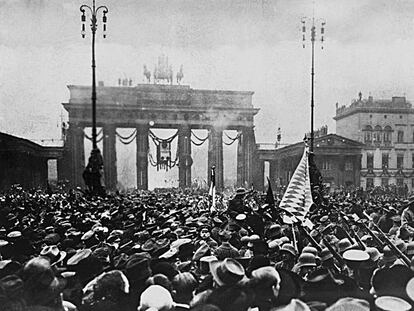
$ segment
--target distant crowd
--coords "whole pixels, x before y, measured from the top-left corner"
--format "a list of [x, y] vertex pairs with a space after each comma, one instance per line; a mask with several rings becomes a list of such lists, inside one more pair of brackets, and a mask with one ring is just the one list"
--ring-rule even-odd
[[162, 191], [137, 191], [126, 193], [113, 193], [103, 197], [90, 197], [79, 190], [38, 190], [28, 191], [16, 186], [0, 196], [0, 310], [114, 310], [167, 311], [178, 310], [259, 311], [282, 310], [411, 310], [414, 304], [414, 198], [389, 191], [361, 195], [359, 191], [325, 194], [321, 200], [310, 209], [306, 223], [278, 207], [279, 198], [240, 188], [229, 197], [218, 196], [215, 206], [207, 194], [176, 190]]

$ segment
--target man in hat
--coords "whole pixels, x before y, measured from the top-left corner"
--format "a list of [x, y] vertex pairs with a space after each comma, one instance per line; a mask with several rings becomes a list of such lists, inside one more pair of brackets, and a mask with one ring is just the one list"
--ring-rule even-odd
[[292, 270], [293, 266], [294, 267], [296, 255], [296, 251], [294, 247], [291, 243], [286, 243], [284, 244], [283, 244], [280, 250], [280, 254], [282, 260], [276, 263], [275, 267], [278, 269], [282, 268], [288, 270]]
[[403, 211], [401, 217], [401, 225], [408, 230], [411, 235], [414, 235], [414, 198], [410, 198], [410, 200], [406, 207]]
[[244, 204], [244, 198], [246, 193], [247, 193], [245, 189], [244, 188], [240, 188], [236, 190], [236, 193], [234, 197], [230, 200], [229, 200], [227, 213], [234, 219], [237, 215], [242, 214], [247, 212], [247, 210]]
[[219, 260], [223, 260], [226, 258], [236, 258], [240, 255], [238, 250], [233, 246], [229, 242], [231, 238], [231, 232], [227, 231], [228, 230], [223, 230], [223, 232], [221, 232], [221, 240], [222, 242], [220, 246], [214, 251], [215, 255]]
[[196, 248], [200, 247], [201, 245], [205, 243], [211, 248], [216, 248], [218, 245], [218, 243], [211, 237], [210, 230], [208, 226], [203, 226], [200, 231], [199, 238], [196, 242], [195, 245]]
[[384, 209], [385, 213], [379, 218], [378, 222], [378, 226], [384, 233], [388, 233], [389, 231], [392, 227], [394, 223], [393, 219], [392, 219], [396, 214], [396, 210], [393, 208], [389, 206], [389, 203]]

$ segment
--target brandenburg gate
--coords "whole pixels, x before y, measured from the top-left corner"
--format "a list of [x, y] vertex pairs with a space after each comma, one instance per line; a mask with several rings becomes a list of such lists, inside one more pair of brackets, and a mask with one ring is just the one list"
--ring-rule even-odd
[[[146, 84], [139, 84], [135, 86], [97, 87], [97, 127], [102, 129], [104, 168], [105, 188], [115, 190], [117, 183], [117, 167], [116, 144], [117, 128], [134, 128], [135, 137], [126, 137], [130, 142], [135, 138], [137, 151], [136, 155], [137, 189], [148, 189], [149, 147], [149, 141], [153, 128], [176, 129], [178, 141], [177, 150], [177, 159], [179, 174], [179, 188], [191, 187], [191, 169], [192, 163], [191, 146], [194, 141], [193, 129], [206, 129], [209, 135], [204, 140], [208, 140], [208, 168], [216, 166], [216, 185], [218, 189], [223, 188], [223, 135], [225, 130], [235, 130], [239, 134], [232, 140], [237, 140], [237, 182], [238, 186], [251, 185], [254, 179], [256, 144], [254, 130], [254, 116], [260, 111], [252, 105], [253, 92], [193, 89], [186, 85]], [[69, 114], [69, 126], [67, 130], [65, 146], [65, 158], [61, 166], [65, 178], [74, 186], [83, 186], [82, 174], [85, 164], [84, 140], [86, 136], [84, 129], [91, 126], [91, 87], [69, 85], [70, 101], [62, 104]], [[210, 181], [210, 168], [206, 179]]]

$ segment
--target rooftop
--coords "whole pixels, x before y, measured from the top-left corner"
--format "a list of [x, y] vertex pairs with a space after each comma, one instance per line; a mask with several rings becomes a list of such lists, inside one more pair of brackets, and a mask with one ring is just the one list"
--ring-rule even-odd
[[333, 119], [337, 120], [352, 114], [359, 112], [376, 112], [383, 113], [381, 112], [396, 113], [406, 112], [408, 111], [414, 113], [414, 109], [412, 108], [412, 104], [406, 100], [405, 96], [395, 96], [390, 99], [374, 99], [371, 95], [367, 98], [363, 99], [361, 93], [359, 93], [359, 98], [352, 101], [351, 105], [347, 106], [346, 105], [340, 106], [337, 102], [336, 107], [336, 115]]

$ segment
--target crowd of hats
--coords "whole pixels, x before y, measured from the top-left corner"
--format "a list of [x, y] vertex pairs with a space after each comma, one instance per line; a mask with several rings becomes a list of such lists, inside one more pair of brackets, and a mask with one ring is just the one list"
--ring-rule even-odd
[[[282, 221], [281, 211], [264, 203], [264, 198], [256, 193], [244, 207], [240, 198], [247, 192], [239, 188], [235, 194], [239, 205], [235, 207], [231, 198], [222, 208], [211, 211], [208, 196], [179, 191], [159, 192], [140, 191], [123, 194], [111, 194], [104, 198], [89, 198], [76, 191], [49, 193], [15, 188], [0, 197], [0, 310], [232, 310], [410, 310], [414, 304], [414, 243], [410, 232], [401, 226], [401, 215], [414, 201], [388, 196], [372, 197], [363, 199], [341, 193], [325, 197], [325, 208], [315, 208], [309, 216], [315, 226], [311, 231]], [[413, 261], [411, 266], [406, 265], [399, 254], [391, 247], [378, 244], [374, 238], [350, 220], [355, 215], [364, 216], [368, 227], [380, 235], [377, 229], [382, 230], [400, 252]]]

